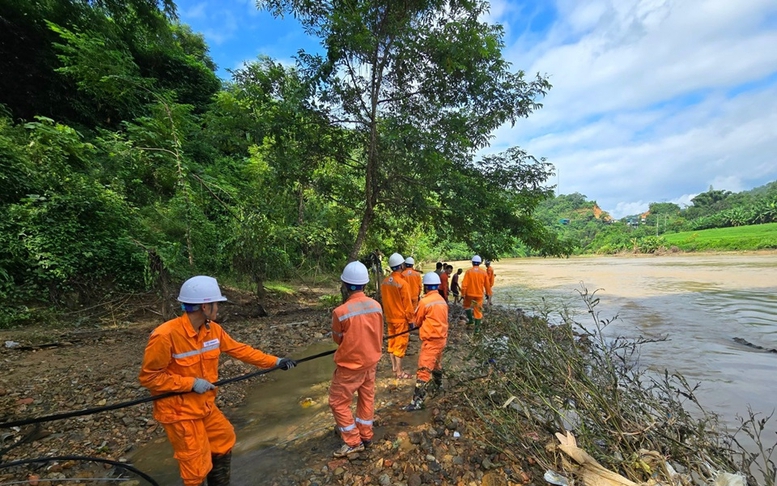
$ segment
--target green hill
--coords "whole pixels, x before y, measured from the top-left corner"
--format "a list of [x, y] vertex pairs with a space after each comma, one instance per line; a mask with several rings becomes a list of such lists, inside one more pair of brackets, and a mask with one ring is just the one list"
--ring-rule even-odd
[[763, 224], [683, 232], [663, 235], [668, 245], [676, 246], [685, 251], [694, 251], [717, 250], [725, 251], [730, 250], [751, 250], [777, 248], [777, 223]]

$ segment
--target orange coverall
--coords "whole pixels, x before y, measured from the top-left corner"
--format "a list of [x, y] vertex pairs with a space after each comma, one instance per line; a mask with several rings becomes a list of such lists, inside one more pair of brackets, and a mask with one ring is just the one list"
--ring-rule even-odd
[[432, 371], [441, 370], [441, 363], [442, 353], [447, 340], [448, 328], [448, 304], [436, 289], [426, 293], [419, 303], [415, 316], [416, 322], [419, 327], [419, 336], [422, 342], [418, 363], [417, 378], [418, 382], [428, 382], [431, 378]]
[[[336, 365], [329, 391], [329, 404], [344, 441], [351, 447], [356, 446], [362, 441], [373, 440], [373, 426], [376, 367], [382, 353], [383, 327], [382, 309], [378, 302], [368, 297], [362, 292], [351, 293], [345, 303], [333, 310], [332, 325], [333, 339], [339, 346], [334, 356]], [[355, 420], [351, 410], [353, 397], [358, 391], [358, 396]]]
[[482, 270], [479, 266], [472, 266], [464, 275], [461, 286], [461, 291], [464, 299], [463, 304], [464, 309], [468, 309], [472, 308], [474, 302], [474, 319], [482, 319], [482, 308], [484, 295], [491, 295], [491, 289], [490, 280], [486, 271]]
[[449, 274], [446, 272], [442, 272], [440, 275], [441, 283], [438, 291], [447, 303], [449, 292], [449, 280], [448, 282]]
[[[384, 317], [387, 323], [387, 329], [388, 335], [394, 335], [408, 330], [408, 324], [414, 320], [414, 309], [412, 308], [411, 287], [404, 278], [399, 271], [394, 271], [384, 279], [381, 289]], [[404, 334], [388, 340], [388, 351], [401, 359], [405, 356], [409, 340], [408, 334]]]
[[410, 286], [411, 301], [413, 311], [417, 308], [421, 292], [422, 292], [422, 275], [413, 268], [408, 268], [401, 273]]
[[[495, 274], [492, 266], [489, 266], [485, 268], [488, 276], [489, 282], [489, 286], [492, 290], [494, 285], [495, 279]], [[489, 297], [491, 297], [492, 293], [488, 293]]]
[[[231, 338], [218, 323], [210, 322], [209, 328], [203, 325], [197, 333], [193, 328], [187, 314], [166, 322], [153, 331], [146, 347], [139, 379], [141, 384], [155, 395], [167, 392], [190, 392], [197, 377], [213, 383], [218, 381], [218, 370], [219, 356], [222, 351], [237, 359], [261, 368], [270, 368], [278, 364], [279, 358], [262, 352]], [[211, 456], [225, 454], [231, 450], [236, 439], [233, 427], [215, 404], [216, 389], [200, 394], [193, 392], [153, 401], [153, 417], [162, 424], [173, 447], [174, 455], [178, 462], [184, 485], [201, 485], [212, 467]]]

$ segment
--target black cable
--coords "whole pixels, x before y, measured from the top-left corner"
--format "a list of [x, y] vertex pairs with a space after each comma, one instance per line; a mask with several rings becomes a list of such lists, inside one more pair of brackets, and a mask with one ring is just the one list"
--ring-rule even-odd
[[81, 456], [57, 456], [53, 457], [44, 457], [32, 459], [24, 459], [0, 464], [0, 469], [34, 463], [41, 463], [55, 461], [88, 461], [108, 464], [125, 469], [135, 474], [145, 480], [153, 486], [159, 486], [159, 484], [150, 476], [131, 465], [117, 461], [95, 457]]
[[[128, 407], [173, 396], [192, 393], [192, 391], [184, 392], [170, 392], [144, 397], [129, 401], [93, 408], [56, 414], [35, 418], [24, 419], [10, 422], [0, 423], [0, 429], [16, 427], [27, 425], [59, 420], [109, 411]], [[278, 365], [274, 367], [260, 370], [235, 377], [221, 380], [214, 383], [215, 386], [220, 386], [231, 383], [241, 381], [271, 372], [279, 369]], [[298, 364], [332, 354], [337, 350], [331, 350], [295, 360]], [[390, 339], [411, 332], [417, 328], [413, 328], [396, 334], [384, 337], [384, 339]]]

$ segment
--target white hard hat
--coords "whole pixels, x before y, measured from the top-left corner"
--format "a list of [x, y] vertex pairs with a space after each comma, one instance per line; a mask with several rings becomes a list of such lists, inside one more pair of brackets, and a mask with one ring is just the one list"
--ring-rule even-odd
[[340, 278], [344, 283], [354, 285], [366, 285], [369, 281], [368, 271], [365, 265], [358, 261], [354, 261], [346, 265], [342, 273]]
[[402, 255], [398, 253], [393, 253], [389, 258], [389, 267], [393, 268], [394, 267], [398, 266], [404, 263], [404, 259]]
[[405, 264], [410, 265], [414, 265], [415, 262], [413, 257], [407, 257], [404, 262]]
[[480, 256], [478, 255], [474, 255], [472, 258], [472, 263], [478, 263], [478, 264], [482, 262], [482, 260]]
[[436, 272], [432, 271], [427, 273], [423, 276], [423, 285], [440, 285], [441, 281], [440, 277]]
[[193, 277], [184, 282], [182, 286], [177, 300], [183, 303], [190, 304], [199, 304], [226, 301], [226, 297], [222, 295], [216, 279], [212, 277], [203, 275]]

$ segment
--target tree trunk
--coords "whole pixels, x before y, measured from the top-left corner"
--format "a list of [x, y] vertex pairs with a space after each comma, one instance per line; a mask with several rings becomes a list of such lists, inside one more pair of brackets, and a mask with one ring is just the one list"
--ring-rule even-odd
[[257, 273], [254, 274], [254, 279], [256, 286], [256, 290], [255, 294], [256, 298], [256, 309], [252, 312], [252, 316], [262, 317], [266, 317], [268, 314], [264, 306], [266, 298], [266, 292], [264, 288], [262, 276]]
[[374, 211], [371, 204], [368, 202], [364, 212], [360, 226], [355, 240], [348, 258], [348, 262], [350, 262], [358, 260], [359, 254], [366, 239], [367, 232], [374, 217]]

